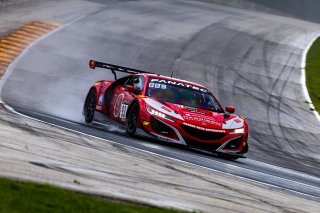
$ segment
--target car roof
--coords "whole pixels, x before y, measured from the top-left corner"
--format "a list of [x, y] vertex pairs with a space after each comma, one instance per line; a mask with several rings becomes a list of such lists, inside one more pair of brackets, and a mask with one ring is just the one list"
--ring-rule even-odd
[[206, 89], [209, 90], [209, 89], [202, 85], [192, 82], [189, 81], [176, 78], [172, 78], [172, 77], [165, 76], [158, 74], [142, 74], [143, 76], [148, 77], [155, 77], [160, 79], [169, 80], [177, 81], [183, 83], [189, 84], [193, 86], [201, 87]]

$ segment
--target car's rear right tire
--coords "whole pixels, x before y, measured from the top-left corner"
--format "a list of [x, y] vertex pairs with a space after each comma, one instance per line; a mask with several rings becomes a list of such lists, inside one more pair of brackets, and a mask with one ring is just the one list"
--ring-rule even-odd
[[88, 124], [92, 123], [94, 116], [95, 109], [96, 105], [96, 96], [97, 98], [96, 91], [93, 89], [91, 89], [85, 101], [84, 108], [84, 110], [85, 122]]

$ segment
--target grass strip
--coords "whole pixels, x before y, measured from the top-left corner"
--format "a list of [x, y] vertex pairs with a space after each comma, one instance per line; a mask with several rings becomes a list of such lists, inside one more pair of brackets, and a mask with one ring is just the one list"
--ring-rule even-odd
[[306, 61], [306, 82], [308, 91], [313, 104], [316, 110], [320, 113], [320, 37], [316, 39], [316, 40], [308, 51]]
[[61, 212], [76, 213], [83, 212], [90, 213], [109, 212], [116, 213], [120, 212], [131, 213], [144, 213], [148, 212], [157, 213], [177, 213], [182, 211], [176, 211], [176, 210], [153, 207], [127, 203], [116, 201], [105, 200], [100, 198], [82, 194], [75, 192], [62, 189], [46, 184], [40, 184], [29, 182], [24, 182], [12, 180], [5, 178], [0, 178], [0, 212], [9, 213], [50, 212]]

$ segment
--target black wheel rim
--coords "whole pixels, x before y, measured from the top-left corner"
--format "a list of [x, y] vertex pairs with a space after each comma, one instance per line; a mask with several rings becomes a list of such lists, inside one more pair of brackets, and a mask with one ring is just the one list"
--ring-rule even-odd
[[95, 100], [96, 102], [95, 94], [93, 93], [91, 93], [88, 98], [86, 106], [85, 117], [87, 122], [91, 122], [92, 121], [95, 109]]
[[130, 132], [134, 132], [136, 130], [138, 118], [137, 114], [138, 110], [137, 107], [134, 107], [131, 114], [130, 114], [128, 122], [128, 129]]

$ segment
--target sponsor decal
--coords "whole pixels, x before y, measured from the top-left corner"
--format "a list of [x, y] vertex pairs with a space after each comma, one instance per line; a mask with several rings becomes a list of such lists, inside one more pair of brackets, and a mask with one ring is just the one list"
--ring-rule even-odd
[[223, 130], [210, 129], [198, 126], [184, 122], [183, 125], [184, 125], [194, 128], [205, 131], [210, 132], [224, 133], [227, 131]]
[[236, 123], [240, 123], [242, 121], [240, 119], [236, 119], [234, 120]]
[[149, 87], [152, 88], [154, 87], [154, 83], [149, 83]]
[[190, 114], [185, 114], [187, 115], [183, 116], [184, 119], [194, 121], [204, 122], [210, 124], [220, 126], [222, 125], [220, 123], [213, 120], [208, 119], [195, 116], [196, 115], [191, 116]]
[[173, 143], [177, 143], [180, 142], [172, 139], [171, 139], [159, 136], [160, 135], [156, 135], [157, 138], [164, 141]]
[[113, 111], [114, 115], [114, 117], [117, 117], [115, 118], [119, 117], [120, 112], [122, 103], [123, 102], [124, 94], [120, 94], [117, 98], [115, 103]]
[[104, 126], [109, 126], [110, 122], [106, 120], [100, 120], [95, 118], [93, 121], [95, 123], [97, 123]]
[[180, 114], [176, 113], [175, 112], [171, 110], [170, 112], [166, 111], [161, 107], [164, 106], [164, 105], [159, 102], [154, 100], [150, 98], [144, 98], [144, 100], [146, 103], [148, 105], [158, 111], [162, 113], [166, 113], [168, 115], [178, 119], [183, 120], [183, 119]]
[[223, 124], [223, 129], [234, 129], [241, 128], [243, 126], [244, 122], [244, 120], [243, 120], [238, 117], [235, 117], [224, 121]]
[[197, 109], [193, 107], [187, 106], [176, 104], [174, 105], [180, 108], [183, 108], [189, 110], [191, 112], [196, 112], [197, 110]]
[[236, 156], [239, 155], [236, 153], [240, 151], [234, 150], [236, 151], [226, 150], [220, 150], [217, 152], [219, 152], [227, 154], [232, 154]]
[[191, 112], [197, 112], [197, 109], [193, 107], [186, 106], [182, 107], [185, 108], [189, 110]]
[[[155, 83], [169, 85], [173, 85], [177, 86], [191, 89], [199, 91], [206, 93], [208, 92], [208, 90], [203, 88], [202, 88], [192, 85], [185, 83], [180, 82], [171, 80], [167, 80], [163, 79], [152, 78], [150, 81], [151, 83]], [[149, 85], [150, 87], [150, 82]]]
[[[197, 108], [192, 107], [188, 106], [180, 105], [176, 104], [174, 105], [180, 108], [183, 108], [189, 110], [191, 112], [200, 114], [204, 115], [206, 114], [202, 112], [198, 112]], [[188, 115], [190, 115], [189, 113]]]
[[160, 107], [168, 112], [172, 112], [173, 111], [169, 108], [165, 106], [162, 106]]
[[180, 108], [184, 108], [184, 106], [183, 105], [175, 104], [174, 105]]
[[120, 115], [119, 117], [123, 120], [126, 118], [126, 114], [128, 107], [128, 105], [126, 104], [121, 104]]
[[125, 100], [124, 99], [123, 104], [129, 105], [130, 101], [129, 100]]
[[98, 102], [99, 103], [97, 104], [101, 106], [103, 102], [104, 96], [104, 94], [100, 94]]

